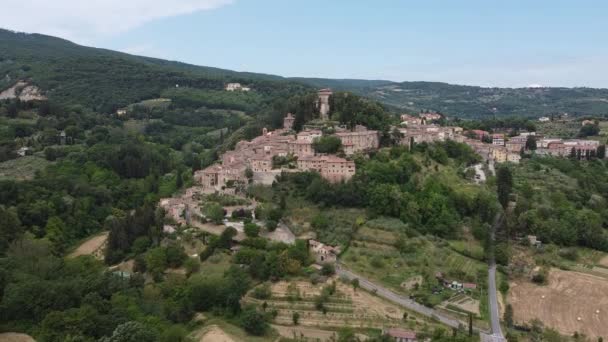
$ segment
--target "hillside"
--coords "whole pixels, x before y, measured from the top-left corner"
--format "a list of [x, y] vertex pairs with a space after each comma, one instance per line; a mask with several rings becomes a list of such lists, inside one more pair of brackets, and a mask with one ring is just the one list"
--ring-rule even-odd
[[533, 117], [564, 112], [576, 115], [603, 115], [608, 113], [608, 89], [578, 88], [488, 88], [433, 82], [395, 82], [379, 80], [332, 79], [312, 78], [286, 78], [274, 75], [241, 72], [131, 55], [114, 51], [81, 46], [59, 38], [38, 34], [17, 33], [0, 28], [0, 90], [7, 88], [18, 80], [29, 79], [45, 91], [51, 100], [65, 103], [85, 105], [98, 112], [111, 112], [126, 105], [146, 99], [159, 97], [163, 90], [176, 85], [208, 90], [221, 90], [226, 82], [238, 82], [253, 86], [256, 92], [274, 97], [288, 95], [294, 91], [311, 87], [348, 91], [380, 101], [397, 111], [416, 111], [428, 109], [463, 118], [480, 118], [490, 116], [528, 116]]
[[382, 102], [390, 106], [409, 111], [416, 111], [428, 109], [463, 118], [481, 118], [494, 115], [501, 116], [523, 116], [536, 117], [564, 112], [575, 115], [604, 115], [608, 113], [608, 89], [580, 88], [487, 88], [472, 86], [466, 86], [435, 82], [396, 82], [377, 80], [356, 80], [346, 79], [342, 80], [311, 78], [296, 78], [295, 80], [317, 87], [330, 87], [337, 90], [347, 90]]
[[109, 50], [81, 46], [59, 38], [38, 34], [17, 33], [0, 29], [0, 90], [7, 88], [19, 80], [27, 79], [42, 89], [51, 100], [68, 104], [81, 104], [100, 112], [111, 112], [126, 105], [146, 99], [159, 97], [163, 90], [177, 85], [209, 90], [221, 90], [226, 82], [239, 82], [253, 86], [259, 94], [284, 94], [294, 89], [303, 88], [300, 84], [283, 80], [279, 77], [270, 75], [237, 72], [216, 68], [195, 66], [183, 63], [152, 58], [136, 56]]

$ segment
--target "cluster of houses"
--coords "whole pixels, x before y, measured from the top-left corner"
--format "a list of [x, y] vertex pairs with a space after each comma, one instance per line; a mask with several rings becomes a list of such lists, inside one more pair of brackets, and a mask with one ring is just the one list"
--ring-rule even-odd
[[401, 144], [409, 147], [417, 143], [451, 140], [467, 144], [485, 160], [489, 160], [499, 163], [507, 162], [520, 163], [521, 154], [526, 148], [526, 142], [533, 137], [536, 143], [536, 154], [563, 157], [575, 154], [580, 159], [587, 159], [596, 155], [600, 145], [598, 141], [578, 139], [545, 138], [533, 132], [524, 132], [511, 138], [502, 133], [491, 134], [487, 131], [477, 130], [463, 131], [462, 127], [450, 126], [440, 126], [432, 122], [440, 118], [440, 114], [432, 113], [422, 113], [418, 118], [405, 114], [401, 116], [402, 127], [396, 128], [401, 133]]
[[[271, 184], [280, 173], [285, 172], [317, 171], [322, 177], [331, 182], [338, 182], [348, 180], [355, 174], [356, 168], [353, 161], [338, 156], [334, 154], [321, 154], [314, 151], [314, 142], [324, 135], [320, 129], [308, 128], [296, 134], [292, 129], [296, 118], [289, 112], [283, 120], [283, 128], [271, 131], [264, 128], [261, 135], [250, 141], [241, 141], [237, 143], [234, 150], [226, 152], [220, 157], [221, 162], [196, 172], [194, 176], [195, 180], [202, 185], [204, 192], [219, 192], [230, 193], [236, 191], [239, 185], [250, 183]], [[379, 147], [379, 131], [369, 130], [363, 126], [356, 126], [352, 131], [343, 127], [336, 127], [334, 135], [339, 138], [342, 144], [344, 154], [348, 156], [361, 152], [373, 150]], [[321, 115], [327, 117], [329, 109], [328, 99], [331, 92], [326, 89], [319, 91], [318, 104]], [[295, 167], [278, 166], [272, 161], [277, 157], [291, 157], [297, 161]]]

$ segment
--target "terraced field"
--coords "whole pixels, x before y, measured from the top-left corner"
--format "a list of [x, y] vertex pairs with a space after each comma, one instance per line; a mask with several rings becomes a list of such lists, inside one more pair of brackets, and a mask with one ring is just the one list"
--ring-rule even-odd
[[[299, 315], [299, 326], [312, 327], [330, 330], [345, 326], [356, 328], [369, 328], [380, 329], [384, 327], [394, 327], [399, 326], [409, 329], [421, 329], [424, 325], [430, 323], [425, 319], [408, 311], [407, 320], [403, 320], [405, 309], [391, 303], [360, 289], [355, 291], [349, 284], [345, 284], [334, 278], [323, 284], [314, 285], [307, 281], [279, 282], [271, 286], [272, 296], [268, 299], [262, 300], [254, 298], [250, 295], [246, 296], [245, 301], [259, 306], [266, 302], [269, 310], [277, 309], [278, 315], [273, 323], [282, 326], [293, 327], [293, 315], [296, 311]], [[315, 307], [315, 299], [321, 292], [323, 287], [331, 283], [332, 281], [336, 281], [336, 292], [328, 298], [324, 305], [326, 309], [325, 313]]]

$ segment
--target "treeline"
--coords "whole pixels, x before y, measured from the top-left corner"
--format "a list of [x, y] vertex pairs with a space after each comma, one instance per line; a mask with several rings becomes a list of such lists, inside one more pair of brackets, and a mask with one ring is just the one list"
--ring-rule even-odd
[[357, 125], [363, 125], [370, 129], [377, 130], [385, 134], [388, 132], [389, 125], [397, 118], [392, 118], [387, 109], [379, 102], [368, 99], [346, 92], [337, 92], [330, 96], [330, 114], [331, 118], [344, 124], [353, 129]]
[[[0, 206], [17, 214], [20, 230], [32, 232], [37, 237], [47, 237], [54, 243], [55, 251], [60, 253], [71, 243], [100, 230], [106, 218], [114, 209], [129, 210], [147, 203], [155, 203], [161, 195], [168, 196], [176, 189], [176, 175], [184, 167], [167, 148], [148, 143], [143, 143], [125, 135], [124, 139], [110, 143], [110, 139], [104, 139], [84, 151], [72, 152], [60, 161], [40, 172], [34, 180], [26, 181], [0, 181]], [[2, 222], [0, 226], [0, 237], [11, 236], [16, 227]], [[173, 176], [166, 176], [169, 171], [173, 171]], [[4, 245], [11, 242], [7, 240]]]
[[[240, 299], [250, 287], [251, 279], [243, 269], [233, 266], [224, 275], [211, 277], [195, 276], [144, 286], [145, 279], [141, 273], [126, 274], [121, 272], [110, 272], [99, 262], [88, 256], [67, 259], [53, 255], [52, 248], [47, 241], [26, 236], [12, 243], [5, 258], [0, 259], [0, 329], [26, 331], [40, 340], [47, 341], [77, 340], [82, 341], [185, 341], [189, 331], [186, 323], [190, 322], [196, 312], [213, 311], [241, 324], [247, 331], [263, 333], [267, 327], [267, 319], [250, 308], [241, 308]], [[154, 267], [158, 248], [147, 252], [151, 255], [148, 267]]]
[[536, 131], [536, 123], [531, 119], [519, 116], [515, 117], [508, 117], [474, 120], [463, 120], [456, 118], [455, 120], [448, 122], [448, 124], [460, 126], [467, 130], [472, 130], [476, 129], [483, 130], [490, 132], [497, 130], [503, 131], [508, 129], [510, 135], [514, 136], [519, 134], [520, 131], [527, 131], [529, 132]]
[[[608, 198], [608, 182], [606, 170], [608, 166], [604, 160], [580, 161], [568, 158], [533, 158], [529, 162], [526, 169], [518, 169], [514, 172], [516, 181], [517, 201], [514, 218], [509, 223], [509, 227], [513, 236], [531, 234], [536, 235], [544, 242], [550, 242], [563, 246], [584, 246], [608, 252], [608, 212], [606, 208], [606, 202]], [[529, 178], [530, 172], [544, 174], [545, 182], [540, 182], [534, 178]], [[554, 172], [558, 172], [569, 177], [569, 182], [559, 178]]]

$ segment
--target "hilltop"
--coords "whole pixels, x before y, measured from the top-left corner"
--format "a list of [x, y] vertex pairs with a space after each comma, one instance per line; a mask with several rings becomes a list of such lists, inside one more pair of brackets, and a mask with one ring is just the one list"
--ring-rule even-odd
[[490, 88], [458, 85], [436, 82], [395, 82], [383, 80], [331, 79], [315, 78], [292, 78], [266, 74], [242, 72], [132, 55], [115, 51], [82, 46], [62, 39], [45, 35], [20, 33], [0, 29], [0, 92], [20, 80], [28, 79], [47, 93], [50, 99], [63, 103], [84, 105], [96, 111], [107, 113], [135, 102], [157, 97], [169, 87], [181, 86], [214, 91], [222, 89], [227, 82], [237, 82], [252, 86], [255, 91], [269, 97], [285, 96], [299, 90], [314, 88], [332, 88], [338, 91], [348, 91], [380, 101], [396, 111], [410, 111], [431, 110], [463, 118], [481, 118], [491, 116], [520, 116], [537, 117], [555, 113], [567, 112], [573, 115], [603, 115], [608, 113], [608, 89], [578, 88]]

